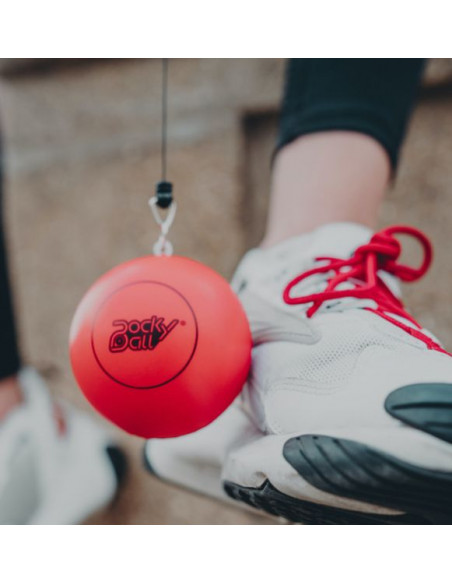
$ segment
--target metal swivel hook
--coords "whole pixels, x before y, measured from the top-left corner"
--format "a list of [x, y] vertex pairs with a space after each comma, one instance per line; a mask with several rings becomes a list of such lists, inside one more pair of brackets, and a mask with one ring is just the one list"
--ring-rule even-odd
[[165, 208], [166, 210], [163, 217], [160, 210], [162, 206], [159, 202], [158, 194], [149, 199], [149, 205], [155, 220], [160, 228], [160, 235], [153, 247], [153, 253], [156, 255], [162, 255], [171, 256], [173, 253], [173, 246], [167, 238], [170, 229], [176, 215], [177, 205], [175, 201], [171, 200]]

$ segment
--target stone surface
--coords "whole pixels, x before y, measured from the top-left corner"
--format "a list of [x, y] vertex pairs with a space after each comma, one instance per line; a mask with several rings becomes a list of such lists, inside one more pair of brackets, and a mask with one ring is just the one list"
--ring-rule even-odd
[[[102, 273], [119, 262], [147, 253], [158, 234], [146, 205], [160, 173], [160, 62], [156, 60], [117, 60], [104, 62], [91, 61], [6, 75], [1, 82], [0, 96], [7, 157], [7, 213], [13, 272], [23, 348], [27, 359], [44, 373], [55, 393], [89, 410], [70, 373], [67, 351], [68, 329], [75, 306], [88, 286]], [[197, 258], [229, 277], [244, 250], [260, 240], [264, 226], [272, 152], [283, 69], [281, 60], [175, 60], [170, 67], [170, 174], [180, 209], [171, 236], [178, 252]], [[384, 206], [381, 223], [411, 223], [424, 229], [433, 239], [437, 254], [432, 272], [418, 284], [406, 287], [406, 300], [417, 316], [452, 348], [452, 314], [449, 309], [451, 205], [452, 201], [452, 97], [446, 90], [425, 95], [415, 113], [395, 184]], [[115, 506], [91, 519], [98, 523], [264, 523], [273, 519], [247, 513], [163, 484], [144, 473], [141, 463], [142, 441], [117, 432], [131, 457], [131, 478]], [[415, 262], [417, 250], [409, 248], [407, 259]], [[448, 62], [436, 66], [448, 69]]]

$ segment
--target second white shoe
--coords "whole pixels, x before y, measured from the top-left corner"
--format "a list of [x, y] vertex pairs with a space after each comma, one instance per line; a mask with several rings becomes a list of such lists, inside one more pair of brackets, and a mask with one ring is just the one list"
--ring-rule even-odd
[[[145, 457], [159, 476], [210, 494], [220, 495], [220, 483], [229, 497], [295, 521], [319, 523], [449, 523], [452, 519], [452, 359], [431, 333], [423, 329], [408, 313], [400, 300], [399, 281], [412, 282], [426, 273], [432, 256], [428, 239], [416, 229], [398, 226], [373, 234], [367, 228], [352, 224], [333, 224], [266, 250], [254, 250], [246, 255], [232, 280], [250, 320], [254, 343], [252, 373], [239, 402], [214, 423], [194, 435], [168, 441], [152, 441], [147, 444]], [[399, 264], [400, 248], [398, 233], [415, 237], [424, 249], [424, 260], [418, 269]]]
[[72, 524], [81, 522], [94, 512], [107, 506], [114, 497], [125, 471], [125, 457], [108, 433], [89, 416], [66, 404], [58, 404], [51, 399], [45, 384], [35, 370], [27, 368], [18, 373], [24, 399], [23, 404], [12, 411], [0, 425], [0, 524]]

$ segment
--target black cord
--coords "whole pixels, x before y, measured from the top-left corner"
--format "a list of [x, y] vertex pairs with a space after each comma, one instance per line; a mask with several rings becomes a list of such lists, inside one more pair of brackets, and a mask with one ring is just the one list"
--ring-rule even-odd
[[168, 76], [168, 59], [162, 59], [162, 110], [161, 108], [162, 116], [161, 139], [161, 150], [162, 176], [162, 181], [166, 181], [167, 159], [167, 98]]
[[157, 205], [161, 208], [168, 208], [171, 204], [173, 199], [172, 192], [172, 184], [166, 180], [167, 170], [167, 134], [168, 90], [168, 59], [162, 59], [162, 92], [161, 115], [161, 173], [162, 179], [156, 186], [156, 191]]

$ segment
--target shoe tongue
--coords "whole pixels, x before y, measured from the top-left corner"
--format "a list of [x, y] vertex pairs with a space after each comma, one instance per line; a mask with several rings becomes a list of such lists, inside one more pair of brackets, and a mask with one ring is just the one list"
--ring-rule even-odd
[[373, 232], [368, 228], [362, 225], [343, 222], [345, 223], [334, 223], [325, 225], [307, 234], [289, 239], [266, 250], [265, 253], [268, 259], [273, 259], [276, 261], [284, 261], [288, 263], [292, 263], [292, 257], [294, 263], [299, 262], [301, 254], [304, 258], [328, 257], [345, 258], [350, 257], [357, 247], [369, 241]]
[[[304, 255], [313, 259], [317, 257], [331, 257], [343, 259], [351, 257], [357, 248], [369, 242], [373, 234], [371, 229], [362, 225], [354, 223], [343, 222], [328, 224], [319, 228], [307, 235], [289, 240], [280, 245], [287, 244], [287, 254], [288, 262], [294, 265], [296, 255], [299, 254], [299, 250], [303, 250]], [[401, 293], [400, 287], [396, 278], [386, 272], [379, 271], [379, 276], [385, 283], [395, 296], [400, 297]], [[290, 254], [293, 254], [294, 260], [291, 260]]]
[[293, 278], [311, 268], [315, 262], [315, 258], [320, 257], [349, 258], [357, 248], [368, 242], [372, 235], [372, 231], [362, 225], [351, 223], [336, 223], [323, 226], [310, 233], [289, 239], [267, 249], [250, 251], [239, 266], [232, 283], [234, 288], [238, 293], [250, 320], [254, 341], [257, 343], [272, 340], [292, 340], [298, 339], [302, 342], [315, 342], [317, 334], [308, 319], [300, 319], [300, 312], [305, 312], [306, 306], [288, 306], [283, 299], [283, 290]]
[[362, 225], [351, 223], [335, 223], [320, 227], [311, 234], [311, 245], [314, 256], [324, 255], [333, 257], [346, 258], [352, 255], [356, 248], [368, 242], [372, 236], [372, 230]]

